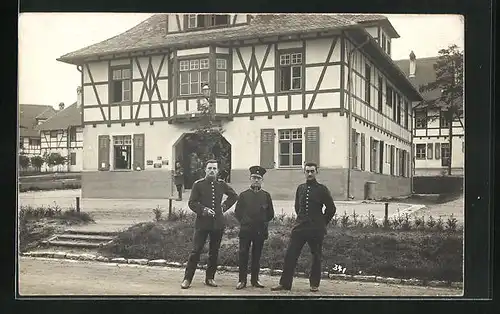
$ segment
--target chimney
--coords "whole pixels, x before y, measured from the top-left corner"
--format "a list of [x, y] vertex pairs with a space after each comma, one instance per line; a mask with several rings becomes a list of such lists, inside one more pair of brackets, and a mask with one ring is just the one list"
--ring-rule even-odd
[[80, 107], [82, 104], [82, 88], [83, 87], [79, 86], [77, 88], [77, 107]]
[[59, 110], [63, 110], [65, 108], [65, 104], [62, 102], [60, 103], [59, 104]]
[[416, 69], [416, 57], [413, 51], [412, 50], [409, 56], [410, 57], [409, 68], [409, 77], [411, 78], [415, 77]]

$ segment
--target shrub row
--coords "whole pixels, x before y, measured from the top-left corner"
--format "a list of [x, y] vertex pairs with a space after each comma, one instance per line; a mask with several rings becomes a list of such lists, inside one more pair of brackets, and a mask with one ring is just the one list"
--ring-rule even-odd
[[[323, 271], [330, 271], [340, 265], [346, 274], [362, 274], [404, 278], [414, 278], [428, 280], [462, 281], [462, 248], [463, 236], [462, 232], [451, 230], [439, 232], [439, 230], [419, 229], [406, 230], [401, 228], [387, 229], [353, 225], [346, 227], [330, 224], [323, 246]], [[181, 211], [174, 211], [169, 221], [161, 219], [160, 213], [158, 221], [138, 224], [119, 234], [114, 242], [101, 249], [101, 254], [129, 258], [163, 259], [176, 262], [185, 262], [191, 250], [194, 231], [192, 214]], [[288, 243], [293, 220], [289, 217], [278, 217], [270, 223], [270, 235], [264, 246], [261, 261], [261, 268], [283, 269], [284, 256]], [[219, 256], [219, 264], [229, 266], [238, 266], [238, 256], [237, 223], [233, 214], [227, 214], [227, 225]], [[308, 274], [311, 264], [310, 250], [306, 245], [298, 261], [296, 271]], [[201, 263], [206, 263], [207, 245], [203, 251]]]

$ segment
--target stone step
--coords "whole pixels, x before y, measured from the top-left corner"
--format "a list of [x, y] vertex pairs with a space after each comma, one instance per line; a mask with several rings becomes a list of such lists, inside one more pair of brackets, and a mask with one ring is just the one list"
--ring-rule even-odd
[[74, 241], [67, 241], [51, 240], [49, 241], [44, 241], [43, 243], [50, 246], [61, 247], [86, 248], [97, 248], [101, 247], [103, 243], [80, 242]]
[[81, 234], [59, 234], [61, 235], [57, 235], [56, 240], [70, 240], [77, 241], [79, 240], [87, 242], [106, 242], [110, 241], [114, 238], [110, 236], [95, 235]]
[[112, 237], [118, 234], [118, 232], [114, 231], [105, 231], [93, 230], [89, 230], [81, 229], [83, 230], [75, 229], [68, 229], [63, 232], [66, 234], [79, 235], [98, 236]]

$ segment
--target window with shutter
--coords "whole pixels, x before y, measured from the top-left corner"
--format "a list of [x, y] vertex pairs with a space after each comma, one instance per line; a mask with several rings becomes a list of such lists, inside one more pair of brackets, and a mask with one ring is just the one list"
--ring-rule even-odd
[[305, 127], [305, 162], [311, 162], [316, 163], [319, 168], [320, 162], [320, 150], [319, 135], [320, 137], [319, 131], [319, 127]]
[[110, 140], [110, 139], [109, 135], [101, 135], [99, 136], [98, 137], [98, 169], [102, 171], [106, 171], [109, 170], [110, 144], [109, 146]]
[[370, 155], [369, 153], [370, 161], [370, 172], [373, 172], [374, 170], [374, 154], [373, 156], [374, 150], [374, 141], [372, 137], [370, 137]]
[[357, 169], [358, 165], [358, 153], [357, 155], [358, 149], [358, 145], [359, 138], [358, 140], [359, 135], [353, 127], [352, 132], [352, 149], [351, 147], [352, 155], [351, 168], [353, 169]]
[[71, 154], [70, 152], [70, 165], [76, 165], [76, 153], [72, 152]]
[[133, 137], [133, 142], [134, 148], [133, 150], [134, 170], [144, 170], [145, 160], [145, 146], [144, 148], [145, 140], [145, 135], [143, 134], [134, 134]]
[[275, 133], [274, 129], [261, 129], [261, 136], [260, 159], [260, 163], [263, 168], [269, 169], [273, 169], [275, 166], [274, 156], [275, 138]]
[[391, 151], [390, 168], [390, 174], [393, 175], [394, 175], [395, 161], [395, 146], [393, 145], [390, 146]]
[[435, 143], [435, 159], [440, 159], [441, 157], [441, 143]]
[[384, 143], [385, 142], [381, 141], [379, 143], [379, 173], [383, 174], [384, 157]]
[[427, 146], [427, 159], [433, 159], [433, 143], [428, 143]]
[[361, 169], [364, 170], [365, 170], [365, 138], [365, 134], [363, 133], [361, 133]]

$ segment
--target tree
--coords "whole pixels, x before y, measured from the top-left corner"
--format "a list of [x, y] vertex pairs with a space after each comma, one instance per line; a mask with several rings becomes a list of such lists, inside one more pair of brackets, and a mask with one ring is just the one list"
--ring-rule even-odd
[[[463, 92], [464, 88], [463, 79], [463, 51], [460, 51], [456, 45], [450, 45], [448, 48], [439, 50], [439, 56], [437, 61], [434, 65], [436, 76], [436, 80], [419, 87], [420, 92], [425, 92], [437, 90], [441, 92], [439, 97], [432, 99], [425, 100], [414, 109], [425, 108], [431, 112], [441, 112], [443, 118], [448, 123], [449, 137], [449, 146], [450, 152], [448, 164], [448, 175], [451, 175], [452, 146], [453, 130], [453, 122], [456, 118], [464, 129], [462, 118], [463, 108]], [[440, 117], [441, 115], [428, 115], [426, 118], [428, 123]]]
[[50, 167], [51, 171], [52, 171], [53, 166], [55, 166], [64, 165], [66, 162], [66, 158], [60, 154], [58, 153], [51, 153], [45, 155], [47, 165]]
[[30, 164], [30, 158], [27, 156], [23, 154], [22, 153], [19, 157], [19, 164], [22, 170], [27, 170]]
[[30, 161], [32, 166], [36, 168], [39, 171], [41, 171], [41, 168], [44, 163], [45, 162], [43, 157], [39, 156], [33, 156]]

